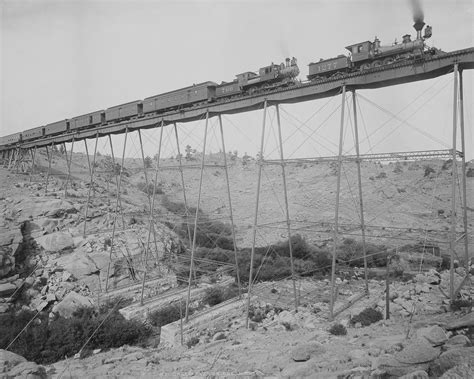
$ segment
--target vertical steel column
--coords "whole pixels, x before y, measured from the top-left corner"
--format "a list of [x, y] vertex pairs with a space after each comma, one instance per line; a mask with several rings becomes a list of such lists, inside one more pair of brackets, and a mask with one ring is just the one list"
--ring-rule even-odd
[[[150, 209], [152, 205], [151, 196], [149, 193], [149, 184], [147, 172], [147, 168], [145, 163], [145, 159], [142, 140], [141, 131], [142, 130], [138, 129], [139, 139], [141, 149], [141, 153], [144, 169], [145, 180], [146, 186], [147, 195], [149, 203]], [[156, 236], [156, 232], [154, 226], [153, 227], [153, 233], [155, 246], [157, 247]], [[154, 187], [153, 191], [157, 190], [156, 189], [156, 185], [154, 183]], [[161, 148], [161, 143], [160, 141], [160, 147], [158, 148]], [[163, 122], [162, 120], [162, 124], [163, 126]], [[160, 139], [162, 138], [160, 135]]]
[[265, 98], [264, 105], [261, 138], [260, 153], [259, 151], [260, 156], [257, 164], [259, 165], [257, 185], [256, 200], [254, 219], [253, 231], [253, 235], [250, 266], [249, 274], [248, 293], [246, 313], [246, 323], [247, 329], [249, 326], [249, 315], [251, 296], [252, 292], [253, 270], [253, 266], [255, 253], [256, 237], [258, 217], [261, 184], [261, 180], [263, 164], [263, 156], [264, 148], [265, 130], [267, 107], [267, 101]]
[[282, 172], [283, 186], [285, 205], [286, 219], [288, 238], [289, 243], [290, 263], [294, 295], [295, 306], [295, 310], [299, 309], [298, 308], [298, 299], [296, 287], [296, 282], [294, 270], [293, 253], [292, 243], [291, 238], [291, 230], [288, 199], [286, 176], [284, 158], [283, 147], [283, 143], [281, 129], [281, 123], [279, 110], [279, 106], [277, 103], [275, 106], [276, 110], [278, 130], [278, 134], [280, 151], [280, 161]]
[[7, 167], [8, 171], [10, 169], [12, 160], [14, 155], [15, 151], [14, 149], [10, 149], [8, 152], [9, 157], [9, 161]]
[[98, 137], [99, 135], [97, 131], [96, 135], [94, 151], [92, 168], [90, 172], [90, 182], [88, 191], [88, 195], [86, 205], [84, 223], [83, 236], [85, 239], [86, 235], [86, 230], [88, 213], [90, 198], [91, 192], [94, 185], [93, 181], [93, 177], [95, 169], [96, 157], [98, 141]]
[[194, 223], [194, 228], [192, 245], [191, 252], [190, 269], [189, 273], [187, 298], [186, 302], [185, 317], [186, 323], [189, 318], [189, 312], [190, 296], [192, 279], [194, 268], [194, 257], [196, 245], [197, 226], [199, 214], [200, 207], [200, 203], [202, 191], [202, 185], [204, 168], [206, 148], [209, 117], [209, 111], [207, 111], [206, 114], [204, 137], [202, 156], [201, 162], [200, 175], [197, 204], [196, 209]]
[[465, 261], [466, 275], [469, 275], [469, 247], [468, 228], [467, 205], [467, 196], [466, 173], [466, 157], [465, 137], [464, 114], [464, 106], [463, 85], [462, 68], [459, 71], [459, 108], [461, 140], [462, 156], [462, 194], [463, 216], [464, 238]]
[[344, 117], [346, 94], [346, 88], [345, 83], [342, 88], [341, 120], [340, 123], [339, 149], [338, 158], [338, 169], [337, 184], [336, 197], [335, 214], [334, 237], [334, 244], [332, 261], [331, 284], [331, 298], [330, 309], [331, 321], [334, 317], [334, 308], [335, 296], [334, 291], [335, 279], [335, 275], [336, 257], [338, 245], [339, 233], [339, 213], [340, 191], [341, 178], [342, 164], [343, 140], [344, 134]]
[[64, 152], [66, 156], [67, 165], [68, 171], [68, 173], [65, 184], [65, 190], [64, 196], [67, 197], [67, 189], [70, 177], [70, 169], [72, 160], [75, 137], [73, 137], [71, 145], [71, 150], [70, 155], [68, 160], [68, 155], [67, 150], [65, 144], [64, 145]]
[[368, 282], [366, 247], [365, 221], [364, 218], [363, 195], [361, 175], [361, 164], [359, 143], [358, 122], [357, 115], [356, 92], [354, 89], [352, 92], [353, 108], [355, 140], [355, 146], [357, 159], [356, 160], [357, 168], [358, 186], [359, 196], [360, 216], [361, 224], [362, 244], [364, 263], [364, 269], [365, 291], [368, 295], [369, 291]]
[[35, 157], [37, 148], [36, 144], [33, 150], [30, 150], [30, 153], [32, 157], [32, 167], [30, 173], [29, 179], [30, 183], [32, 181], [32, 177], [34, 172], [35, 164]]
[[[141, 132], [139, 128], [138, 130], [139, 139], [141, 154], [143, 163], [145, 179], [147, 195], [149, 203], [150, 208], [151, 206], [151, 197], [148, 190], [148, 181], [147, 168], [146, 166], [144, 153], [142, 139]], [[161, 149], [161, 144], [160, 147]]]
[[188, 205], [185, 187], [185, 183], [182, 162], [182, 156], [180, 152], [179, 141], [177, 127], [176, 123], [174, 123], [174, 128], [177, 147], [177, 149], [179, 160], [179, 168], [181, 179], [182, 186], [183, 190], [183, 198], [185, 206], [185, 220], [187, 227], [189, 243], [190, 246], [192, 246], [192, 242], [190, 226], [189, 221], [189, 214]]
[[[112, 232], [109, 259], [107, 270], [106, 279], [105, 292], [109, 291], [108, 290], [108, 286], [109, 276], [113, 250], [115, 233], [116, 229], [117, 213], [117, 209], [120, 205], [121, 213], [122, 211], [120, 196], [120, 191], [122, 175], [125, 156], [126, 146], [128, 134], [128, 127], [126, 127], [122, 157], [122, 163], [120, 169], [119, 178], [117, 184], [117, 190], [116, 203], [114, 215], [114, 219]], [[123, 227], [125, 228], [125, 223], [123, 223]], [[123, 212], [122, 214], [122, 221], [123, 219]], [[110, 142], [111, 144], [111, 139]]]
[[[153, 220], [156, 194], [156, 187], [158, 178], [158, 174], [160, 161], [162, 142], [163, 131], [164, 127], [164, 123], [162, 120], [161, 124], [160, 137], [158, 152], [155, 174], [153, 185], [153, 192], [150, 207], [149, 230], [148, 229], [147, 241], [145, 247], [145, 251], [144, 264], [142, 285], [141, 294], [141, 298], [140, 302], [143, 306], [144, 289], [145, 287], [146, 273], [147, 259], [150, 241], [152, 227], [154, 230], [154, 218]], [[140, 137], [140, 144], [141, 142], [141, 135]], [[148, 186], [148, 180], [147, 182], [147, 188]]]
[[87, 141], [88, 140], [84, 139], [85, 148], [86, 152], [87, 162], [88, 162], [89, 174], [91, 174], [91, 166], [89, 154], [88, 148]]
[[15, 173], [18, 173], [19, 171], [19, 165], [22, 160], [23, 156], [23, 150], [20, 146], [18, 149], [18, 153], [14, 164]]
[[[114, 154], [113, 146], [111, 136], [109, 133], [108, 137], [111, 150], [112, 161], [113, 165], [113, 174], [115, 178], [116, 184], [116, 188], [120, 187], [119, 186], [119, 179], [115, 171], [116, 167], [115, 159]], [[119, 202], [121, 209], [122, 209], [120, 192], [118, 192], [118, 196], [117, 198]], [[126, 225], [125, 224], [125, 223], [122, 211], [121, 214], [122, 222], [122, 226]]]
[[18, 147], [16, 147], [14, 152], [13, 155], [14, 159], [12, 165], [8, 167], [9, 170], [14, 168], [15, 166], [16, 168], [16, 161], [17, 163], [20, 148]]
[[224, 159], [224, 164], [226, 180], [227, 190], [229, 209], [229, 215], [231, 223], [232, 235], [234, 250], [235, 263], [236, 275], [239, 291], [239, 299], [241, 295], [241, 288], [240, 275], [238, 261], [238, 254], [236, 241], [235, 230], [231, 197], [230, 184], [228, 170], [226, 153], [224, 136], [222, 122], [222, 118], [220, 114], [218, 116], [221, 138], [222, 148]]
[[51, 168], [51, 164], [53, 152], [53, 143], [51, 143], [51, 152], [49, 152], [48, 147], [49, 146], [45, 146], [47, 152], [48, 158], [48, 170], [46, 180], [45, 189], [45, 193], [47, 193], [48, 187], [49, 179]]
[[454, 300], [454, 259], [456, 239], [456, 190], [457, 168], [456, 159], [457, 153], [456, 149], [457, 135], [457, 112], [458, 106], [457, 102], [458, 98], [458, 64], [454, 63], [454, 80], [453, 103], [453, 127], [452, 131], [453, 135], [452, 146], [452, 183], [451, 216], [450, 220], [451, 224], [450, 249], [450, 299], [452, 303]]

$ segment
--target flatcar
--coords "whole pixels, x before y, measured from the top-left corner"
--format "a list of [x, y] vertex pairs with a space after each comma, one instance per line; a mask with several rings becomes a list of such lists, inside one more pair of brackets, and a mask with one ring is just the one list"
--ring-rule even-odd
[[143, 113], [160, 112], [180, 108], [198, 103], [215, 101], [216, 93], [216, 88], [217, 84], [210, 81], [208, 81], [180, 89], [149, 97], [143, 100]]

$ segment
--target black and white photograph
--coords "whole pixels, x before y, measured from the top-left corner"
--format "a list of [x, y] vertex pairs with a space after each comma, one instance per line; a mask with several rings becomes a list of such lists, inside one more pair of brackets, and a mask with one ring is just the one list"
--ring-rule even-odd
[[474, 378], [474, 0], [0, 0], [0, 378], [292, 378], [375, 379]]

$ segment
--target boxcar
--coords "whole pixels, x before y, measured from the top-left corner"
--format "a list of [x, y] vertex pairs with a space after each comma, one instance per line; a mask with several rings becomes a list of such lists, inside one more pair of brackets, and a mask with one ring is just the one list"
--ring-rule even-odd
[[143, 112], [146, 113], [171, 109], [182, 106], [190, 105], [194, 103], [206, 101], [210, 102], [214, 100], [216, 93], [216, 83], [215, 83], [209, 81], [162, 94], [146, 98], [143, 102]]
[[45, 133], [44, 133], [46, 136], [59, 134], [62, 133], [67, 132], [68, 128], [68, 120], [61, 120], [63, 121], [58, 121], [53, 123], [47, 124], [45, 127]]
[[130, 117], [137, 116], [142, 114], [143, 104], [141, 100], [137, 100], [109, 108], [105, 110], [105, 117], [106, 121], [112, 121]]
[[103, 110], [93, 112], [83, 115], [75, 117], [69, 121], [70, 126], [70, 130], [80, 129], [83, 128], [98, 125], [105, 121], [105, 114]]
[[45, 132], [43, 126], [39, 127], [33, 128], [22, 132], [22, 139], [23, 141], [30, 140], [43, 137]]
[[9, 135], [2, 137], [0, 137], [0, 145], [9, 145], [14, 144], [20, 142], [22, 137], [21, 133], [17, 133]]
[[347, 71], [350, 67], [350, 59], [343, 55], [338, 56], [338, 57], [320, 61], [316, 63], [309, 63], [309, 73], [307, 78], [311, 80], [317, 77], [328, 77], [339, 71]]
[[239, 84], [236, 79], [236, 81], [231, 82], [227, 83], [224, 82], [219, 85], [217, 85], [216, 90], [216, 98], [220, 98], [239, 94], [242, 92]]

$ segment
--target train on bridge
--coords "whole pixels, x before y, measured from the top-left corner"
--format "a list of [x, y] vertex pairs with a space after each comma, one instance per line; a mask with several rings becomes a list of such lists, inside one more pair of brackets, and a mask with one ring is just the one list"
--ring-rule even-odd
[[[226, 101], [247, 96], [253, 96], [272, 91], [284, 89], [288, 87], [301, 84], [297, 77], [300, 73], [296, 58], [288, 58], [281, 64], [272, 64], [259, 69], [258, 74], [253, 72], [246, 72], [237, 75], [234, 80], [217, 84], [211, 81], [204, 82], [187, 87], [119, 105], [37, 127], [6, 136], [0, 138], [0, 150], [10, 149], [20, 143], [33, 141], [48, 137], [70, 133], [85, 129], [89, 130], [102, 126], [145, 117], [156, 117], [171, 112], [183, 111], [207, 104]], [[432, 36], [432, 29], [429, 25], [425, 27], [423, 37], [422, 32], [425, 23], [418, 19], [413, 26], [417, 33], [416, 37], [413, 41], [409, 34], [404, 35], [401, 43], [396, 42], [390, 46], [382, 46], [376, 36], [374, 42], [366, 41], [351, 45], [346, 47], [350, 54], [328, 59], [321, 59], [318, 63], [309, 63], [308, 81], [317, 83], [325, 80], [338, 79], [355, 72], [391, 65], [398, 62], [415, 61], [421, 62], [429, 56], [444, 53], [439, 50], [428, 46], [424, 41]]]

